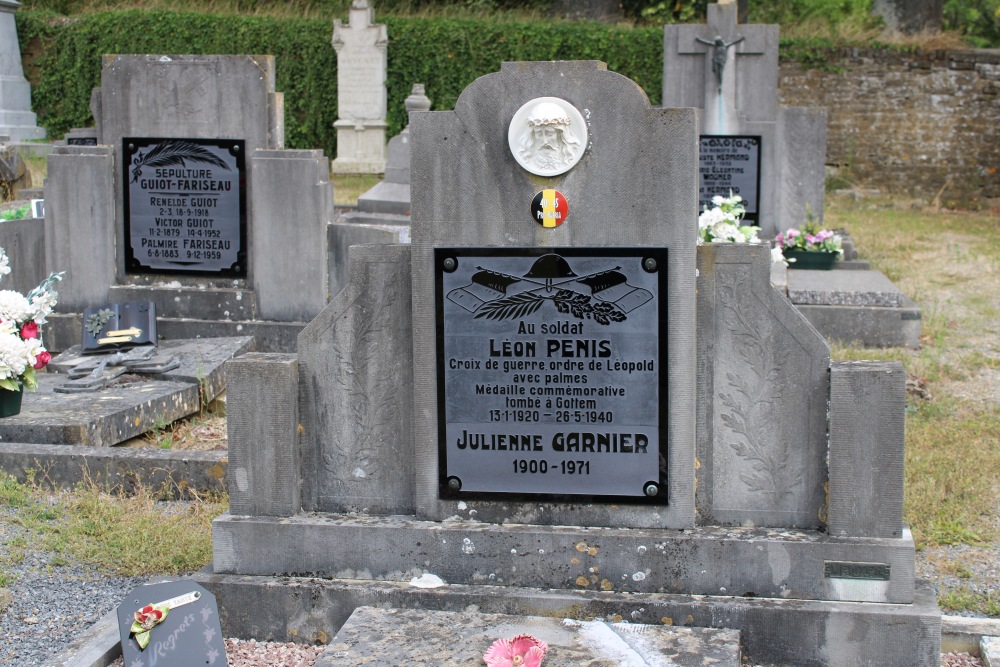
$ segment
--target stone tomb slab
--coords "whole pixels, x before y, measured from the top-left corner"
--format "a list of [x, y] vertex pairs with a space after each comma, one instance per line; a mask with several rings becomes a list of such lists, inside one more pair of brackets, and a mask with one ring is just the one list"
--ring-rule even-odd
[[355, 610], [316, 663], [316, 667], [342, 667], [361, 665], [440, 664], [470, 665], [481, 664], [483, 655], [495, 640], [527, 633], [549, 644], [544, 663], [547, 667], [645, 665], [651, 667], [711, 665], [736, 667], [740, 664], [739, 631], [723, 629], [657, 626], [512, 615], [361, 607]]
[[903, 306], [906, 299], [905, 295], [882, 273], [869, 270], [837, 271], [795, 270], [792, 264], [788, 273], [788, 295], [793, 304], [800, 305], [887, 307], [898, 308]]
[[[165, 372], [143, 376], [153, 380], [188, 383], [201, 386], [205, 403], [210, 402], [225, 390], [224, 363], [230, 359], [256, 349], [254, 336], [166, 340], [160, 342], [157, 347], [158, 357], [178, 357], [179, 367]], [[82, 355], [80, 345], [76, 345], [53, 358], [48, 368], [58, 373], [68, 373], [76, 365], [101, 358], [96, 355]]]
[[54, 374], [41, 374], [37, 392], [24, 392], [20, 414], [0, 419], [0, 439], [9, 442], [109, 447], [152, 430], [157, 423], [172, 422], [194, 413], [201, 407], [197, 383], [168, 381], [140, 381], [113, 386], [94, 392], [70, 394], [54, 392], [54, 387], [66, 381], [67, 377]]

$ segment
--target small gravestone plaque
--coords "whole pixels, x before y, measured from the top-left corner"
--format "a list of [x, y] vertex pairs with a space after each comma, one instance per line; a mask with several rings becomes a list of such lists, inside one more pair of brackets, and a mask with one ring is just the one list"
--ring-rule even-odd
[[117, 613], [124, 665], [128, 667], [195, 667], [200, 665], [223, 667], [228, 665], [216, 598], [200, 585], [189, 581], [176, 581], [142, 586], [133, 590], [117, 608]]
[[440, 476], [440, 494], [445, 498], [523, 496], [566, 502], [592, 501], [666, 503], [666, 398], [667, 340], [659, 325], [666, 320], [667, 249], [646, 248], [437, 248], [435, 254], [437, 300]]
[[157, 341], [155, 302], [150, 301], [134, 301], [117, 304], [113, 303], [89, 307], [83, 311], [82, 353], [87, 354], [128, 348], [140, 345], [156, 345]]
[[95, 136], [79, 136], [77, 137], [67, 137], [66, 142], [68, 146], [98, 146], [97, 139]]
[[756, 222], [759, 218], [760, 166], [761, 152], [761, 136], [701, 135], [700, 140], [700, 152], [699, 207], [712, 206], [712, 198], [717, 195], [727, 197], [731, 194], [742, 196], [746, 211], [746, 219]]
[[123, 139], [123, 168], [126, 266], [129, 273], [214, 275], [246, 277], [245, 142], [241, 140], [127, 138]]

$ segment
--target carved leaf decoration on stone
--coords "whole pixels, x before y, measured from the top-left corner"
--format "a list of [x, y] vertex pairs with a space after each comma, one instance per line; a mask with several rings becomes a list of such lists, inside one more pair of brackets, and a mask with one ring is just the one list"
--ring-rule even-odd
[[741, 474], [740, 478], [748, 487], [752, 491], [772, 492], [768, 487], [768, 480], [758, 475], [753, 475]]

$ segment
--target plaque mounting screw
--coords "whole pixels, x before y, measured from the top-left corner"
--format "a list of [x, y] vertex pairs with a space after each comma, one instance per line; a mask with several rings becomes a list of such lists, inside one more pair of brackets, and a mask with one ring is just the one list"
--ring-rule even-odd
[[447, 485], [450, 491], [457, 492], [461, 490], [462, 483], [460, 479], [456, 477], [450, 477], [447, 481]]
[[649, 497], [653, 497], [657, 495], [659, 490], [658, 486], [654, 483], [647, 483], [644, 488], [645, 495]]
[[652, 272], [657, 270], [657, 263], [655, 259], [650, 257], [643, 260], [643, 268], [648, 272]]
[[443, 260], [443, 266], [444, 270], [449, 271], [454, 271], [457, 267], [457, 263], [455, 259], [451, 257], [449, 257]]

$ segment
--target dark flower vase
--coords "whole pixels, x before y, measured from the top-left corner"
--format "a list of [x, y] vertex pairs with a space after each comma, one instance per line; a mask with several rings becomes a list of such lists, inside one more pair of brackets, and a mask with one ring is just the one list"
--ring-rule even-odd
[[5, 389], [0, 389], [0, 418], [12, 416], [19, 414], [21, 410], [23, 391], [23, 387], [19, 387], [18, 391], [13, 391]]
[[832, 270], [839, 253], [826, 251], [809, 251], [786, 249], [783, 253], [787, 261], [794, 258], [794, 262], [789, 261], [788, 268], [792, 269], [815, 270]]

